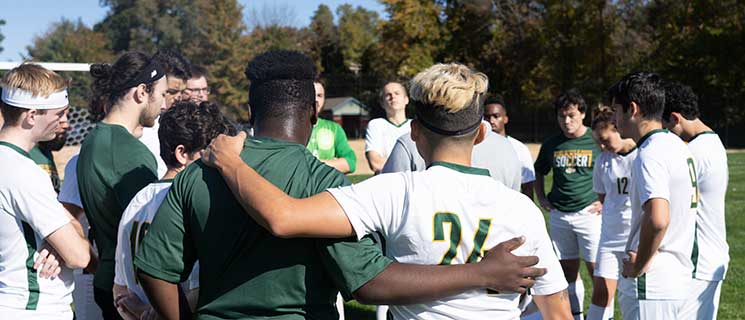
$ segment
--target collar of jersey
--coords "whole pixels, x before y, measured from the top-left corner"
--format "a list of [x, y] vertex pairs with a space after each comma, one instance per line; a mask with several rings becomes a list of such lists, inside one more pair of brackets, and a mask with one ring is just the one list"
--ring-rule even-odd
[[630, 154], [636, 150], [637, 148], [635, 145], [632, 149], [627, 152], [623, 153], [619, 152], [620, 153], [616, 153], [621, 156], [625, 156], [624, 157]]
[[24, 150], [17, 146], [11, 143], [3, 141], [0, 141], [0, 145], [6, 146], [7, 147], [30, 159], [31, 159], [30, 154]]
[[666, 129], [656, 129], [649, 132], [640, 138], [638, 144], [637, 142], [637, 146], [641, 146], [646, 140], [654, 134], [663, 132], [664, 133], [670, 132]]
[[716, 132], [708, 130], [699, 133], [695, 135], [690, 139], [686, 142], [691, 142], [698, 137], [704, 134], [716, 134]]
[[399, 128], [408, 123], [411, 119], [408, 119], [408, 118], [403, 122], [401, 124], [397, 125], [392, 122], [386, 117], [385, 120], [395, 127]]
[[479, 168], [467, 166], [446, 162], [434, 161], [429, 167], [440, 166], [445, 167], [462, 173], [469, 174], [488, 176], [490, 176], [490, 172], [486, 169]]

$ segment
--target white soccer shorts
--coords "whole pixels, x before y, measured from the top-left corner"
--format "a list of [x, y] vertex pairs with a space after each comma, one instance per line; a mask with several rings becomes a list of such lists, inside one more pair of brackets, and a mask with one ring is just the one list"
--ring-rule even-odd
[[587, 262], [594, 263], [596, 259], [601, 232], [601, 215], [588, 212], [589, 206], [577, 212], [564, 212], [554, 209], [549, 212], [549, 233], [555, 250], [559, 260], [572, 260], [581, 258]]
[[719, 303], [722, 284], [722, 281], [711, 281], [694, 279], [691, 282], [690, 295], [683, 308], [682, 313], [682, 319], [717, 319], [717, 316]]
[[673, 319], [678, 320], [697, 319], [695, 318], [684, 318], [681, 313], [686, 300], [639, 300], [635, 297], [619, 293], [618, 298], [619, 306], [624, 320], [650, 320]]
[[598, 250], [597, 257], [595, 263], [594, 276], [609, 279], [618, 280], [621, 275], [623, 264], [622, 260], [625, 253], [621, 251], [614, 251], [613, 249], [607, 248], [601, 246]]

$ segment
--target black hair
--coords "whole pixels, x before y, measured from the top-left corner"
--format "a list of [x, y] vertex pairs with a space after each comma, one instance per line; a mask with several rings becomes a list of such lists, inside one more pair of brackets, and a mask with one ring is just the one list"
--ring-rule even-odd
[[[89, 105], [91, 120], [95, 122], [101, 120], [116, 101], [120, 100], [130, 89], [121, 87], [137, 77], [141, 70], [151, 62], [151, 58], [146, 54], [139, 52], [126, 52], [119, 57], [112, 65], [104, 63], [102, 64], [92, 64], [90, 67], [90, 73], [94, 80], [91, 86], [91, 100]], [[146, 83], [146, 92], [151, 93], [153, 89], [153, 82]]]
[[178, 145], [183, 145], [186, 152], [191, 153], [204, 149], [219, 134], [235, 135], [237, 131], [222, 114], [216, 104], [208, 102], [197, 103], [192, 101], [178, 101], [160, 117], [158, 134], [160, 146], [160, 155], [168, 167], [179, 167], [180, 163], [176, 160], [175, 150]]
[[190, 75], [189, 79], [197, 79], [203, 77], [207, 78], [208, 76], [208, 72], [206, 68], [200, 65], [190, 65]]
[[614, 104], [620, 105], [625, 113], [630, 108], [631, 102], [635, 102], [639, 107], [643, 119], [660, 121], [665, 107], [665, 92], [662, 79], [658, 74], [649, 72], [637, 72], [628, 74], [621, 80], [608, 90], [608, 99]]
[[504, 101], [502, 96], [498, 94], [493, 94], [487, 96], [484, 102], [484, 105], [494, 104], [498, 104], [504, 107]]
[[188, 60], [177, 51], [173, 49], [161, 49], [152, 57], [162, 65], [167, 75], [174, 76], [185, 81], [192, 78], [191, 66]]
[[613, 109], [607, 106], [600, 105], [593, 110], [593, 115], [591, 125], [591, 130], [596, 130], [603, 129], [610, 126], [613, 127], [615, 126], [613, 121], [614, 113]]
[[567, 108], [573, 105], [576, 105], [579, 112], [581, 113], [585, 113], [587, 109], [587, 106], [585, 101], [579, 90], [573, 88], [562, 93], [556, 97], [553, 103], [554, 110], [556, 115], [562, 109]]
[[701, 115], [698, 106], [698, 98], [697, 96], [690, 87], [677, 82], [666, 82], [663, 84], [665, 92], [665, 105], [662, 117], [665, 121], [669, 121], [672, 112], [680, 113], [685, 119], [690, 120], [696, 119]]
[[315, 107], [315, 89], [313, 84], [316, 74], [314, 63], [308, 56], [296, 51], [276, 50], [261, 54], [248, 63], [245, 70], [245, 75], [250, 82], [249, 93], [249, 102], [251, 109], [252, 117], [258, 120], [262, 119], [295, 117]]

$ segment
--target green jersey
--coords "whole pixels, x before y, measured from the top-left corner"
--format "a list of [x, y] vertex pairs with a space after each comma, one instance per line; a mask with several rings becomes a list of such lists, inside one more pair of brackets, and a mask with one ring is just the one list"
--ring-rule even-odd
[[[282, 239], [273, 236], [245, 213], [218, 171], [197, 160], [177, 176], [138, 250], [134, 263], [139, 270], [153, 277], [172, 283], [178, 283], [187, 279], [195, 262], [199, 261], [200, 294], [196, 310], [198, 319], [238, 318], [249, 319], [339, 319], [334, 303], [338, 287], [346, 297], [384, 270], [391, 262], [371, 240], [363, 239], [360, 243], [354, 240]], [[241, 156], [243, 161], [272, 183], [293, 197], [301, 198], [311, 196], [329, 188], [350, 184], [344, 175], [319, 161], [302, 145], [266, 138], [248, 138]]]
[[47, 150], [43, 150], [37, 146], [34, 146], [29, 152], [29, 157], [50, 176], [54, 190], [59, 193], [61, 184], [60, 183], [59, 175], [57, 169], [52, 152], [53, 151]]
[[578, 138], [568, 138], [562, 133], [549, 137], [542, 145], [535, 164], [536, 174], [546, 175], [553, 169], [553, 184], [548, 199], [555, 208], [564, 212], [577, 212], [597, 200], [597, 196], [592, 189], [592, 176], [594, 161], [601, 151], [593, 139], [591, 129], [586, 127], [586, 133]]
[[115, 262], [114, 258], [117, 241], [117, 232], [122, 213], [136, 193], [153, 181], [157, 181], [156, 162], [151, 152], [122, 126], [102, 123], [98, 123], [85, 140], [81, 147], [76, 169], [81, 199], [97, 245], [99, 257], [99, 264], [94, 280], [94, 286], [111, 292], [113, 284]]
[[345, 132], [341, 126], [335, 122], [319, 118], [317, 123], [314, 127], [310, 138], [307, 147], [310, 152], [320, 160], [327, 160], [335, 158], [344, 158], [348, 164], [350, 169], [350, 173], [354, 172], [356, 168], [356, 156], [353, 150], [349, 145]]

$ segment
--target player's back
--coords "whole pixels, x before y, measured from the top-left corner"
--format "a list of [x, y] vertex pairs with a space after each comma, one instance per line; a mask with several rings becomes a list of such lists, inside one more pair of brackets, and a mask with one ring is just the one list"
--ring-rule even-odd
[[[473, 263], [479, 261], [484, 251], [506, 240], [523, 235], [527, 238], [526, 243], [514, 251], [517, 256], [536, 255], [540, 257], [540, 265], [548, 268], [548, 273], [537, 280], [532, 294], [543, 295], [555, 293], [565, 289], [567, 285], [557, 259], [552, 249], [541, 212], [526, 196], [505, 186], [489, 177], [487, 170], [448, 163], [436, 162], [423, 172], [401, 172], [381, 175], [351, 187], [331, 190], [332, 194], [345, 210], [358, 235], [362, 233], [380, 232], [385, 239], [386, 254], [402, 263], [429, 264], [454, 264]], [[426, 304], [390, 306], [395, 319], [517, 319], [521, 313], [518, 307], [519, 294], [501, 294], [484, 290], [475, 290]]]
[[686, 299], [688, 281], [691, 277], [694, 265], [691, 257], [693, 251], [696, 211], [698, 202], [694, 159], [687, 147], [679, 137], [665, 130], [655, 130], [638, 141], [638, 154], [632, 168], [632, 179], [635, 186], [632, 190], [632, 222], [627, 249], [637, 251], [639, 240], [641, 218], [644, 213], [642, 207], [647, 200], [658, 198], [667, 199], [669, 206], [669, 225], [657, 253], [652, 259], [647, 272], [638, 278], [636, 294], [640, 299]]
[[697, 262], [695, 277], [698, 279], [714, 281], [724, 279], [729, 261], [729, 248], [726, 238], [725, 213], [725, 200], [729, 176], [726, 150], [716, 132], [707, 131], [696, 136], [688, 142], [688, 147], [693, 155], [696, 166], [698, 187], [700, 194], [697, 216], [697, 240], [699, 256]]

